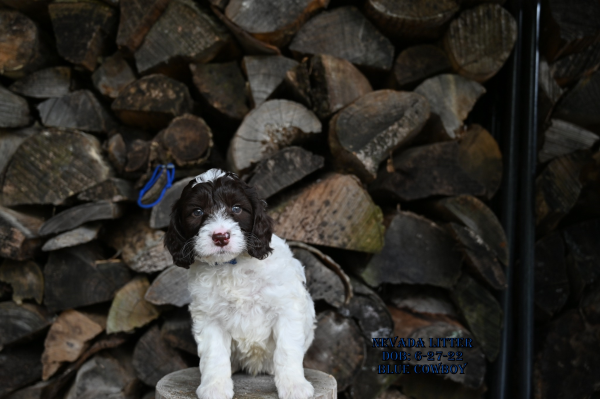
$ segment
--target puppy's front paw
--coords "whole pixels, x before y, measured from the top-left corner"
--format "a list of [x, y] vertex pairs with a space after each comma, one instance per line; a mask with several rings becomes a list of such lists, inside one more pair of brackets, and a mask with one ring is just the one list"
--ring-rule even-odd
[[279, 399], [311, 399], [314, 395], [314, 387], [303, 377], [293, 379], [283, 378], [276, 379], [276, 384], [278, 392]]
[[230, 377], [229, 379], [223, 379], [211, 381], [207, 383], [202, 382], [196, 391], [196, 394], [199, 399], [232, 399], [234, 394], [233, 389], [233, 382]]

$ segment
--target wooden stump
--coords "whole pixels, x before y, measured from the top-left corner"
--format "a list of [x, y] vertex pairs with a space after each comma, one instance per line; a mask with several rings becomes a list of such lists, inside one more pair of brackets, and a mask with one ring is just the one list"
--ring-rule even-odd
[[[200, 383], [200, 375], [198, 367], [194, 367], [172, 373], [162, 378], [158, 383], [156, 387], [156, 399], [197, 399], [196, 391]], [[234, 384], [234, 398], [263, 399], [279, 399], [273, 377], [266, 375], [251, 376], [244, 374], [234, 374], [232, 377]], [[313, 399], [337, 399], [337, 384], [335, 379], [331, 376], [316, 370], [304, 369], [305, 378], [313, 385], [315, 391]]]

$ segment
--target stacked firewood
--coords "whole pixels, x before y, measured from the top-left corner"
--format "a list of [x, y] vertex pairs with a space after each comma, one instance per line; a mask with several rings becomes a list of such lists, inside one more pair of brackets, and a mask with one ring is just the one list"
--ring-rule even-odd
[[[476, 102], [486, 93], [485, 82], [499, 72], [516, 42], [516, 21], [497, 1], [457, 0], [406, 2], [387, 0], [345, 1], [189, 0], [0, 0], [0, 327], [0, 398], [67, 398], [92, 397], [147, 398], [162, 375], [198, 364], [188, 313], [187, 270], [176, 267], [162, 244], [171, 207], [190, 178], [212, 167], [231, 169], [255, 186], [268, 203], [277, 234], [287, 239], [306, 270], [308, 287], [319, 313], [315, 339], [305, 358], [305, 366], [334, 374], [341, 394], [351, 399], [456, 397], [477, 399], [486, 391], [485, 377], [499, 350], [502, 314], [496, 295], [506, 287], [505, 268], [510, 261], [505, 234], [489, 203], [497, 192], [502, 178], [502, 153], [487, 128], [470, 122]], [[469, 366], [464, 374], [378, 374], [380, 364], [388, 365], [372, 338], [413, 338], [471, 338], [475, 345], [462, 351]], [[543, 151], [548, 166], [541, 175], [539, 186], [575, 177], [574, 167], [587, 179], [577, 209], [587, 210], [598, 191], [597, 170], [548, 139]], [[156, 207], [143, 211], [135, 203], [139, 191], [158, 164], [174, 163], [177, 181]], [[594, 146], [595, 138], [572, 120], [551, 124], [550, 137], [568, 136], [569, 149]], [[565, 98], [552, 115], [572, 115], [584, 97], [598, 95], [584, 83]], [[567, 212], [549, 199], [539, 227], [550, 231]], [[597, 224], [565, 230], [567, 245], [574, 245]], [[587, 245], [576, 262], [583, 287], [595, 271], [586, 269]], [[156, 201], [167, 179], [164, 169], [154, 187], [143, 198], [144, 204]], [[386, 351], [428, 352], [430, 348], [395, 348]], [[549, 85], [553, 102], [561, 90]], [[428, 365], [426, 356], [409, 364]], [[564, 248], [544, 240], [554, 252]]]

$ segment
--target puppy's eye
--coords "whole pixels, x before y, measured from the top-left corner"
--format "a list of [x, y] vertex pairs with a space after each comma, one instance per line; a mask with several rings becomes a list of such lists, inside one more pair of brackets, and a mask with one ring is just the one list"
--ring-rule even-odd
[[194, 209], [192, 213], [193, 216], [198, 217], [202, 216], [205, 213], [201, 210], [203, 209], [198, 208], [196, 209]]
[[241, 213], [242, 210], [241, 207], [236, 205], [232, 207], [232, 212], [233, 214], [237, 214]]

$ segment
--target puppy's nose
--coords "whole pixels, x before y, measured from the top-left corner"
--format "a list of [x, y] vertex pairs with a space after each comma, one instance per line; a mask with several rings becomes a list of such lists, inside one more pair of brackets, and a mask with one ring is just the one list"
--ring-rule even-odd
[[229, 243], [230, 235], [229, 233], [213, 233], [212, 237], [214, 244], [221, 247], [225, 246]]

